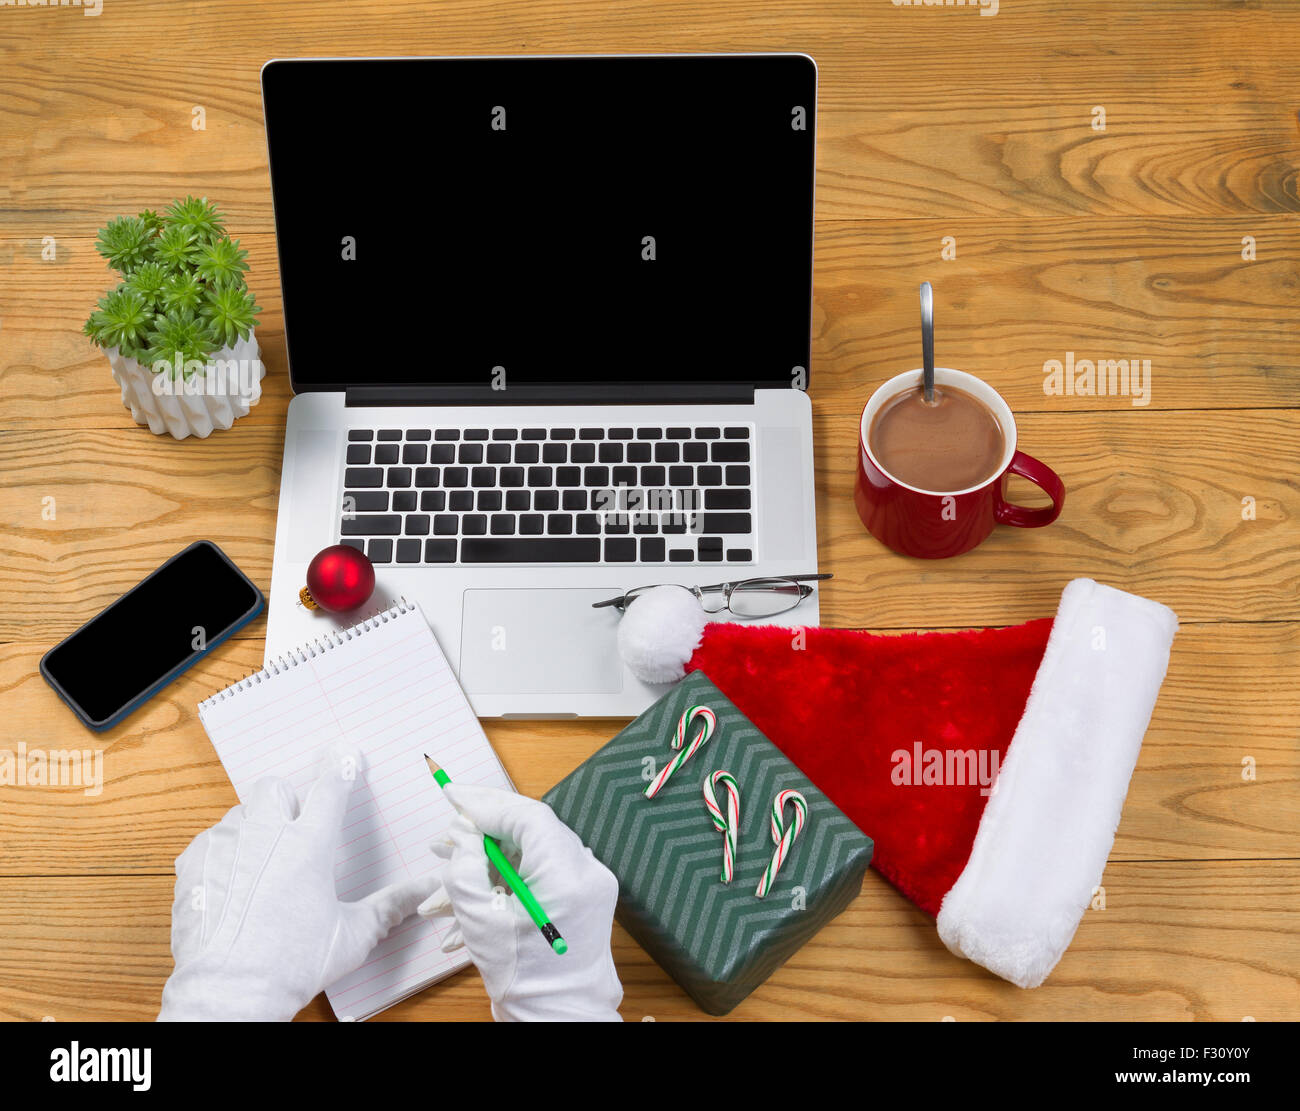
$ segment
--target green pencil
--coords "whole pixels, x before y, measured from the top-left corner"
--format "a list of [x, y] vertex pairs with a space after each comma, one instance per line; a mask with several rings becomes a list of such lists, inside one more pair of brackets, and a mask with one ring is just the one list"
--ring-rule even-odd
[[[515, 893], [554, 952], [561, 955], [567, 952], [567, 944], [525, 882], [508, 860], [495, 839], [485, 834], [483, 839], [486, 855]], [[449, 775], [431, 758], [425, 753], [424, 758], [439, 787], [445, 787], [450, 781]]]

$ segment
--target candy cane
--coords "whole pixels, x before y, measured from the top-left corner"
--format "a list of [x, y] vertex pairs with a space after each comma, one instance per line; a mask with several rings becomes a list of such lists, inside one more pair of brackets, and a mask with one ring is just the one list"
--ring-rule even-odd
[[[662, 788], [674, 772], [686, 763], [707, 741], [716, 727], [716, 716], [710, 708], [700, 705], [689, 707], [682, 715], [678, 723], [671, 747], [679, 752], [659, 773], [646, 789], [644, 793], [646, 798], [653, 798]], [[689, 725], [698, 716], [701, 720], [701, 725], [694, 739], [683, 749], [687, 729]]]
[[[802, 831], [807, 815], [807, 804], [805, 798], [796, 790], [788, 789], [779, 792], [774, 799], [770, 816], [770, 828], [772, 839], [776, 847], [770, 862], [760, 878], [755, 895], [761, 899], [769, 892], [775, 881], [776, 875], [789, 853], [794, 841]], [[784, 824], [784, 810], [787, 803], [794, 803], [794, 821], [789, 827]]]
[[[734, 875], [734, 864], [739, 821], [739, 788], [733, 776], [725, 770], [719, 770], [704, 778], [703, 789], [705, 803], [716, 829], [724, 834], [724, 844], [721, 883], [730, 883]], [[715, 793], [715, 785], [721, 782], [727, 791], [727, 811], [725, 817], [719, 805]]]

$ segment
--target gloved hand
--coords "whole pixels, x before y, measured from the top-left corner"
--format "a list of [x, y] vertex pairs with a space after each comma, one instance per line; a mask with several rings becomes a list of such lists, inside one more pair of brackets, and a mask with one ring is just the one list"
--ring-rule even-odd
[[[610, 936], [618, 890], [616, 878], [545, 804], [505, 790], [452, 783], [443, 788], [458, 813], [446, 844], [435, 845], [434, 852], [448, 860], [441, 874], [443, 889], [419, 907], [422, 916], [453, 915], [456, 923], [444, 941], [444, 950], [464, 945], [480, 972], [492, 1003], [493, 1016], [500, 1021], [551, 1020], [616, 1021], [623, 993], [612, 959]], [[516, 897], [491, 868], [483, 844], [483, 833], [493, 835], [569, 945], [565, 955], [555, 954]]]
[[286, 780], [267, 777], [254, 784], [244, 805], [234, 806], [216, 826], [199, 834], [177, 860], [171, 943], [176, 968], [164, 987], [159, 1021], [289, 1020], [325, 987], [357, 968], [376, 944], [438, 886], [435, 873], [394, 884], [350, 904], [338, 900], [334, 875], [336, 850], [350, 793], [360, 771], [360, 752], [340, 746], [326, 752], [321, 773], [301, 806]]

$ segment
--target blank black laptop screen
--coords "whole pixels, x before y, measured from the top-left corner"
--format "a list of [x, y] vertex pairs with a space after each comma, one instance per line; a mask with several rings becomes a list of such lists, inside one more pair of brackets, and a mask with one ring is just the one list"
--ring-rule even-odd
[[733, 56], [306, 60], [274, 61], [263, 69], [263, 88], [288, 347], [294, 390], [339, 389], [349, 385], [506, 385], [525, 384], [718, 382], [787, 386], [809, 360], [816, 75], [812, 60], [802, 55]]

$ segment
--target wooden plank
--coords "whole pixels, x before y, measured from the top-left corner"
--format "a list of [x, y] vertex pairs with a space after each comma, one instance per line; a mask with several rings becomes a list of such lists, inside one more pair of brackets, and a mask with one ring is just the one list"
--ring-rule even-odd
[[[817, 402], [859, 408], [874, 384], [918, 363], [916, 286], [927, 278], [937, 286], [940, 363], [972, 371], [996, 384], [1016, 412], [1083, 410], [1292, 407], [1300, 403], [1300, 373], [1295, 362], [1296, 329], [1291, 309], [1300, 261], [1300, 220], [1254, 216], [1231, 219], [997, 220], [919, 220], [822, 225], [817, 237], [812, 393]], [[0, 240], [0, 257], [13, 275], [0, 292], [0, 396], [6, 398], [0, 428], [123, 428], [124, 414], [104, 356], [80, 333], [81, 323], [116, 279], [94, 251], [93, 236], [55, 237], [53, 260], [43, 261], [41, 238]], [[271, 233], [245, 234], [236, 226], [232, 232], [250, 252], [250, 286], [262, 307], [257, 333], [267, 371], [266, 396], [241, 425], [281, 426], [289, 392], [276, 247]], [[1150, 391], [1140, 396], [1056, 396], [1045, 393], [1045, 361], [1066, 361], [1068, 351], [1080, 359], [1150, 361]], [[1257, 261], [1242, 261], [1242, 238], [1255, 237]], [[943, 238], [956, 239], [957, 259], [940, 260]]]
[[[1295, 855], [1300, 817], [1300, 763], [1295, 722], [1300, 719], [1300, 693], [1292, 679], [1300, 670], [1300, 623], [1188, 625], [1176, 638], [1171, 664], [1131, 784], [1113, 853], [1116, 860], [1280, 857]], [[0, 875], [116, 874], [125, 871], [166, 872], [191, 838], [220, 819], [237, 800], [195, 713], [197, 701], [260, 666], [261, 645], [247, 641], [223, 644], [203, 666], [179, 680], [117, 728], [97, 737], [86, 733], [35, 671], [40, 649], [26, 645], [0, 646], [0, 719], [6, 723], [5, 748], [102, 750], [105, 788], [89, 798], [83, 788], [0, 786]], [[622, 727], [619, 721], [582, 720], [560, 723], [487, 721], [484, 726], [519, 790], [540, 797]], [[1254, 761], [1255, 781], [1242, 779], [1245, 758]]]
[[[1300, 865], [1297, 861], [1112, 863], [1105, 874], [1106, 907], [1086, 913], [1070, 949], [1044, 986], [1025, 992], [944, 950], [931, 920], [871, 872], [859, 898], [729, 1016], [734, 1021], [811, 1019], [982, 1020], [1296, 1020], [1300, 1015]], [[64, 877], [33, 884], [30, 878], [0, 879], [0, 1020], [148, 1020], [155, 1016], [170, 967], [169, 938], [172, 880], [165, 876]], [[656, 964], [616, 925], [613, 954], [625, 991], [621, 1012], [626, 1020], [691, 1020], [705, 1017]], [[471, 968], [385, 1012], [381, 1020], [485, 1020], [491, 1017], [479, 975]], [[305, 1019], [330, 1019], [327, 1002], [320, 996], [301, 1015]]]
[[[1065, 513], [1055, 525], [1041, 530], [998, 529], [981, 547], [955, 561], [916, 561], [891, 553], [866, 535], [851, 501], [856, 452], [856, 402], [836, 401], [814, 408], [820, 564], [838, 575], [822, 592], [825, 625], [900, 628], [1009, 624], [1051, 614], [1068, 579], [1083, 575], [1162, 600], [1187, 621], [1297, 619], [1300, 615], [1300, 516], [1295, 475], [1300, 472], [1300, 411], [1026, 413], [1019, 421], [1020, 445], [1058, 470], [1068, 491]], [[0, 615], [0, 640], [52, 645], [197, 536], [211, 536], [258, 584], [269, 584], [282, 432], [265, 427], [238, 426], [229, 433], [177, 443], [133, 428], [123, 432], [13, 432], [0, 435], [0, 518], [9, 527], [0, 541], [0, 592], [9, 602]], [[1029, 484], [1014, 480], [1012, 497], [1032, 502]], [[55, 497], [56, 520], [41, 519], [46, 496]], [[1242, 520], [1245, 497], [1255, 498], [1255, 520]]]

